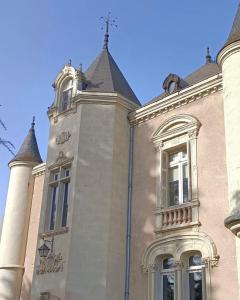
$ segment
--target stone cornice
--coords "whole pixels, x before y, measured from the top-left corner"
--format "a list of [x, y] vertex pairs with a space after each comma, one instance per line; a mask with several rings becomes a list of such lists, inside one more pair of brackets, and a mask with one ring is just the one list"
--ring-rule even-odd
[[94, 92], [78, 91], [76, 96], [72, 98], [70, 108], [63, 112], [59, 113], [57, 109], [57, 107], [51, 107], [48, 112], [48, 115], [51, 120], [52, 116], [54, 118], [54, 122], [57, 122], [59, 116], [72, 114], [77, 112], [77, 106], [81, 104], [92, 104], [113, 105], [119, 105], [125, 109], [130, 112], [136, 110], [139, 106], [128, 100], [128, 99], [117, 93], [100, 93]]
[[217, 61], [220, 66], [222, 66], [226, 59], [233, 54], [237, 52], [240, 52], [240, 41], [239, 41], [232, 43], [227, 46], [222, 48], [219, 52], [217, 56]]
[[130, 113], [129, 118], [131, 124], [134, 125], [144, 122], [182, 106], [200, 99], [209, 95], [217, 92], [222, 89], [222, 74], [220, 73], [206, 80], [202, 81], [179, 92], [168, 96], [163, 99], [147, 105], [134, 111], [135, 112]]
[[38, 165], [33, 168], [32, 174], [36, 177], [36, 176], [40, 176], [44, 174], [46, 169], [46, 164], [45, 162], [43, 163]]

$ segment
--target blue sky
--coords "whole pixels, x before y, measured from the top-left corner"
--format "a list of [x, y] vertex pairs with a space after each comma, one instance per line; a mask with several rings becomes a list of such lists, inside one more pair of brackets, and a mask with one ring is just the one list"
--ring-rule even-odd
[[[110, 51], [112, 55], [140, 100], [143, 104], [162, 92], [162, 82], [169, 73], [174, 73], [184, 77], [202, 65], [205, 60], [206, 47], [209, 46], [214, 57], [225, 41], [230, 30], [237, 7], [238, 0], [204, 0], [200, 1], [184, 0], [180, 1], [146, 0], [123, 0], [119, 1], [107, 0], [69, 0], [13, 1], [9, 0], [1, 2], [0, 19], [0, 35], [1, 39], [0, 54], [0, 81], [2, 87], [0, 101], [0, 117], [7, 127], [7, 131], [0, 129], [0, 136], [11, 140], [18, 149], [27, 133], [33, 116], [36, 115], [36, 132], [41, 154], [45, 160], [47, 149], [48, 129], [49, 125], [46, 113], [47, 107], [51, 105], [54, 95], [51, 85], [63, 65], [71, 58], [73, 65], [77, 66], [82, 62], [84, 71], [100, 51], [103, 43], [103, 33], [99, 18], [111, 11], [113, 16], [117, 17], [118, 29], [113, 29], [110, 35]], [[4, 209], [7, 190], [9, 172], [7, 164], [12, 157], [4, 148], [0, 146], [0, 220]]]

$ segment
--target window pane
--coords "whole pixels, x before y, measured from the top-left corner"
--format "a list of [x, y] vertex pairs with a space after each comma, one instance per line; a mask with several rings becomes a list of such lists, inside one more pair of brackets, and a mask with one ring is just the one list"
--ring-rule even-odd
[[190, 257], [189, 260], [189, 266], [201, 266], [202, 264], [202, 257], [199, 255], [194, 255]]
[[62, 96], [62, 101], [61, 110], [63, 111], [67, 109], [69, 105], [72, 93], [72, 89], [67, 90], [63, 91]]
[[49, 229], [52, 230], [54, 230], [55, 226], [56, 216], [56, 201], [57, 189], [58, 187], [56, 186], [54, 187], [52, 187], [52, 195], [51, 208], [50, 221], [50, 225]]
[[183, 150], [182, 153], [182, 159], [187, 159], [187, 150]]
[[171, 181], [175, 181], [179, 179], [179, 171], [178, 167], [172, 167], [174, 168], [170, 168], [169, 176], [169, 180]]
[[200, 272], [189, 273], [189, 280], [190, 296], [190, 300], [202, 300], [202, 273]]
[[178, 167], [172, 167], [174, 168], [170, 168], [169, 173], [169, 198], [170, 206], [177, 205], [179, 204], [179, 171]]
[[175, 163], [179, 161], [179, 153], [172, 153], [174, 154], [170, 154], [169, 159], [169, 163]]
[[175, 279], [174, 274], [169, 274], [167, 275], [163, 275], [163, 300], [174, 300], [174, 283]]
[[167, 258], [163, 260], [163, 269], [170, 269], [174, 267], [175, 267], [175, 263], [174, 258], [170, 257], [171, 258]]
[[53, 181], [57, 181], [59, 178], [59, 172], [57, 171], [55, 171], [51, 173], [51, 175], [50, 180]]
[[66, 226], [67, 222], [68, 205], [68, 197], [69, 183], [64, 183], [64, 193], [63, 197], [64, 197], [63, 201], [63, 205], [62, 220], [62, 224], [60, 225], [65, 226]]

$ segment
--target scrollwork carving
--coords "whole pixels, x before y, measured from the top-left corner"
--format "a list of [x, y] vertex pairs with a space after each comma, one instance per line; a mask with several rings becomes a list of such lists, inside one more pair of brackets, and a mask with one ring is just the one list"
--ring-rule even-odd
[[62, 272], [63, 270], [63, 258], [61, 253], [56, 254], [51, 252], [47, 257], [41, 258], [40, 259], [40, 263], [36, 270], [37, 275], [40, 275], [48, 273], [53, 273]]
[[217, 255], [212, 258], [207, 257], [209, 258], [203, 258], [203, 261], [207, 268], [208, 267], [210, 266], [211, 268], [216, 267], [218, 266], [220, 257], [221, 256]]
[[63, 144], [69, 140], [71, 136], [70, 132], [65, 132], [65, 131], [63, 132], [56, 137], [56, 142], [59, 146], [59, 144]]
[[58, 156], [55, 162], [58, 164], [62, 164], [63, 162], [67, 160], [67, 156], [65, 155], [63, 151], [60, 151]]
[[157, 265], [155, 264], [151, 264], [147, 266], [146, 267], [142, 265], [142, 269], [143, 273], [150, 273], [148, 272], [152, 273], [155, 273], [157, 270]]

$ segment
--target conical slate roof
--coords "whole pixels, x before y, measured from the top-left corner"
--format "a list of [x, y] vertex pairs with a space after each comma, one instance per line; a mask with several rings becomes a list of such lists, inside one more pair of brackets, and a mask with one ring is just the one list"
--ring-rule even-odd
[[102, 51], [88, 69], [85, 74], [87, 80], [87, 84], [86, 91], [99, 92], [112, 93], [116, 92], [120, 94], [141, 107], [141, 105], [139, 101], [129, 85], [127, 81], [114, 60], [109, 51], [107, 47], [104, 47]]
[[41, 163], [42, 161], [39, 151], [35, 134], [34, 125], [34, 121], [23, 143], [15, 157], [9, 162], [20, 161], [25, 161], [32, 162]]
[[239, 4], [237, 12], [233, 23], [232, 28], [227, 41], [225, 44], [225, 46], [229, 45], [234, 42], [239, 41], [240, 41], [240, 4]]

